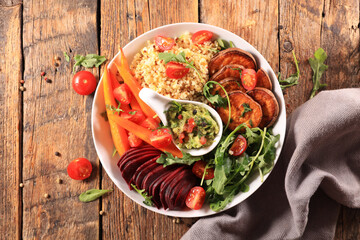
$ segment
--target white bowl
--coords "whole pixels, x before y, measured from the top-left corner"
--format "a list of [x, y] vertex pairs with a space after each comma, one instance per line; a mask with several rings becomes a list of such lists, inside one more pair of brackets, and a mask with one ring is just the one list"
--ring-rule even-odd
[[[193, 33], [200, 30], [207, 30], [214, 33], [213, 39], [218, 38], [233, 42], [235, 46], [251, 53], [257, 61], [258, 66], [262, 68], [267, 72], [273, 83], [273, 91], [279, 103], [280, 111], [278, 118], [273, 129], [274, 134], [280, 134], [280, 139], [277, 145], [275, 164], [276, 163], [281, 151], [284, 140], [286, 127], [286, 117], [285, 104], [282, 92], [276, 76], [266, 59], [250, 44], [240, 37], [228, 31], [221, 28], [206, 24], [196, 23], [178, 23], [163, 26], [152, 30], [141, 35], [130, 42], [123, 49], [130, 65], [135, 54], [145, 47], [148, 40], [153, 40], [155, 36], [160, 35], [171, 37], [177, 37], [185, 32], [189, 32]], [[218, 213], [213, 211], [206, 204], [201, 210], [166, 210], [148, 206], [143, 203], [144, 198], [134, 191], [130, 191], [127, 184], [123, 178], [117, 164], [119, 157], [117, 154], [112, 158], [113, 148], [113, 144], [109, 125], [100, 114], [105, 111], [102, 80], [101, 79], [95, 94], [92, 111], [92, 130], [95, 147], [100, 160], [107, 174], [119, 189], [131, 199], [142, 206], [152, 211], [169, 216], [182, 217], [202, 217]], [[241, 192], [235, 196], [233, 200], [223, 211], [232, 207], [242, 202], [257, 190], [262, 184], [260, 177], [256, 175], [250, 179], [249, 185], [250, 189], [246, 194]], [[110, 71], [116, 73], [116, 68], [113, 63], [114, 61], [118, 62], [121, 53], [118, 53], [109, 64]], [[265, 181], [271, 172], [263, 177]]]

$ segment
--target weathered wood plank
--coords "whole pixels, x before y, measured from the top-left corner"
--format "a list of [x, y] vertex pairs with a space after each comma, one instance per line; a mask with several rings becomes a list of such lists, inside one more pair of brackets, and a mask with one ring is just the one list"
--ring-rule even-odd
[[0, 7], [3, 7], [7, 6], [8, 7], [17, 5], [23, 2], [21, 1], [23, 0], [0, 0]]
[[202, 0], [200, 8], [200, 18], [201, 22], [221, 27], [230, 31], [236, 34], [244, 39], [254, 46], [268, 61], [276, 73], [279, 68], [278, 34], [278, 6], [277, 1], [270, 1], [272, 0], [262, 1], [258, 0], [254, 1], [215, 1]]
[[[96, 2], [89, 0], [81, 1], [25, 1], [23, 13], [23, 41], [25, 65], [24, 71], [26, 92], [24, 92], [24, 116], [23, 177], [25, 186], [23, 192], [23, 239], [30, 239], [48, 238], [53, 239], [93, 239], [99, 237], [99, 201], [84, 204], [78, 201], [78, 195], [85, 190], [99, 187], [98, 168], [98, 161], [92, 141], [90, 122], [91, 114], [92, 96], [81, 96], [75, 93], [71, 87], [72, 71], [72, 65], [66, 62], [63, 55], [64, 50], [72, 56], [76, 54], [97, 53], [98, 49], [96, 18], [97, 6]], [[76, 181], [69, 178], [66, 169], [70, 161], [79, 157], [87, 157], [92, 163], [94, 168], [92, 177], [85, 181]], [[53, 83], [48, 83], [39, 75], [43, 70], [47, 76]], [[56, 151], [61, 153], [60, 157], [54, 155]], [[63, 180], [62, 184], [57, 183], [58, 178]], [[49, 199], [44, 197], [45, 193], [50, 195]], [[55, 57], [62, 58], [55, 62]], [[98, 70], [92, 70], [96, 74]]]
[[[101, 54], [110, 57], [114, 56], [118, 51], [118, 47], [126, 45], [131, 40], [137, 36], [153, 28], [163, 25], [178, 22], [188, 21], [197, 22], [198, 18], [198, 10], [196, 1], [139, 1], [141, 0], [129, 1], [120, 0], [116, 1], [101, 1]], [[128, 198], [119, 190], [115, 186], [105, 172], [103, 172], [102, 184], [103, 188], [113, 188], [116, 190], [109, 196], [103, 200], [103, 208], [106, 213], [102, 218], [103, 228], [103, 239], [178, 239], [185, 233], [188, 228], [186, 225], [176, 225], [174, 219], [154, 213], [143, 208]]]
[[22, 73], [21, 31], [21, 5], [11, 7], [0, 7], [0, 18], [2, 19], [0, 23], [0, 57], [0, 86], [0, 112], [1, 116], [0, 121], [0, 193], [0, 228], [1, 238], [6, 239], [20, 239], [21, 233], [21, 195], [19, 187], [21, 178], [20, 171], [20, 160], [21, 116], [21, 94], [19, 90]]

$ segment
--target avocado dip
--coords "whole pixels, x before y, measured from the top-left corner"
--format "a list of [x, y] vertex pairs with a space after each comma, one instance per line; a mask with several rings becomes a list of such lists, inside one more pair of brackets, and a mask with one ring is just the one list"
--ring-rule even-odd
[[219, 127], [217, 123], [206, 108], [197, 105], [191, 104], [181, 104], [172, 100], [171, 105], [165, 113], [167, 118], [168, 123], [168, 127], [172, 130], [174, 142], [181, 148], [190, 149], [206, 147], [212, 144], [215, 138], [219, 131]]

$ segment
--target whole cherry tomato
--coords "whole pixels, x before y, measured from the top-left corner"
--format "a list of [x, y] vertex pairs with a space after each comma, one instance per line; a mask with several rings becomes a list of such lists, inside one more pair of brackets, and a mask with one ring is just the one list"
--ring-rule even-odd
[[71, 178], [75, 180], [83, 180], [89, 177], [90, 177], [92, 170], [92, 166], [89, 160], [85, 158], [78, 158], [70, 162], [70, 163], [67, 168], [67, 172], [70, 177]]
[[78, 71], [74, 76], [72, 80], [72, 86], [75, 91], [76, 92], [81, 95], [88, 95], [95, 91], [97, 84], [97, 82], [95, 77], [91, 72], [87, 71]]
[[238, 156], [245, 152], [245, 151], [247, 147], [247, 142], [246, 138], [241, 135], [238, 135], [236, 138], [229, 151], [229, 154], [234, 156]]
[[168, 77], [174, 79], [178, 79], [183, 77], [188, 73], [190, 69], [185, 67], [182, 63], [174, 62], [170, 61], [172, 62], [167, 63], [166, 66], [166, 70], [165, 72]]
[[244, 88], [249, 91], [255, 88], [257, 83], [257, 78], [256, 71], [253, 69], [244, 69], [241, 74], [241, 82]]
[[209, 31], [205, 30], [202, 30], [197, 32], [192, 35], [192, 42], [195, 44], [202, 44], [207, 41], [210, 41], [213, 36], [213, 33]]
[[[193, 167], [192, 166], [192, 171], [194, 175], [195, 175], [199, 178], [202, 178], [204, 174], [205, 168], [207, 164], [205, 161], [201, 160], [200, 160], [196, 162], [195, 163]], [[206, 171], [204, 178], [206, 180], [208, 180], [214, 178], [214, 168], [207, 168]]]
[[186, 205], [191, 209], [198, 210], [201, 208], [205, 200], [206, 194], [205, 190], [201, 187], [198, 186], [194, 187], [189, 191], [189, 192], [185, 201]]
[[155, 43], [157, 47], [158, 47], [160, 51], [170, 50], [175, 44], [175, 40], [171, 38], [162, 36], [161, 37], [160, 35], [155, 37]]

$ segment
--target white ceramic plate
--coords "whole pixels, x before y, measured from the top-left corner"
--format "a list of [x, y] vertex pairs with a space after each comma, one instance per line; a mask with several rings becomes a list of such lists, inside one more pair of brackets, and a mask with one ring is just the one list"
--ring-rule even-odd
[[[251, 53], [255, 58], [259, 67], [263, 68], [271, 78], [273, 85], [273, 91], [279, 103], [280, 109], [280, 113], [277, 121], [273, 129], [274, 134], [280, 134], [280, 140], [277, 145], [275, 164], [281, 151], [285, 135], [286, 125], [286, 116], [285, 105], [283, 95], [275, 74], [266, 60], [253, 46], [240, 37], [224, 29], [210, 25], [197, 23], [178, 23], [160, 27], [147, 32], [136, 38], [125, 46], [123, 49], [130, 65], [135, 54], [139, 52], [146, 44], [148, 40], [153, 40], [155, 36], [160, 35], [171, 37], [177, 37], [186, 32], [194, 33], [200, 30], [208, 30], [214, 33], [213, 39], [219, 38], [233, 42], [235, 46]], [[100, 82], [96, 91], [92, 111], [92, 130], [94, 142], [97, 153], [104, 168], [108, 175], [119, 189], [131, 199], [142, 206], [152, 211], [169, 216], [184, 217], [201, 217], [211, 215], [216, 213], [206, 206], [199, 210], [185, 210], [179, 211], [159, 209], [143, 204], [143, 198], [134, 191], [130, 191], [117, 166], [119, 155], [112, 157], [113, 149], [113, 144], [109, 125], [100, 114], [105, 111], [102, 82]], [[259, 176], [255, 176], [250, 181], [250, 190], [245, 193], [240, 192], [233, 200], [223, 211], [232, 207], [243, 201], [256, 191], [260, 187], [262, 183]], [[113, 63], [114, 61], [118, 62], [120, 57], [119, 52], [110, 63], [109, 66], [111, 72], [116, 73], [116, 69]], [[265, 181], [271, 172], [263, 177]]]

